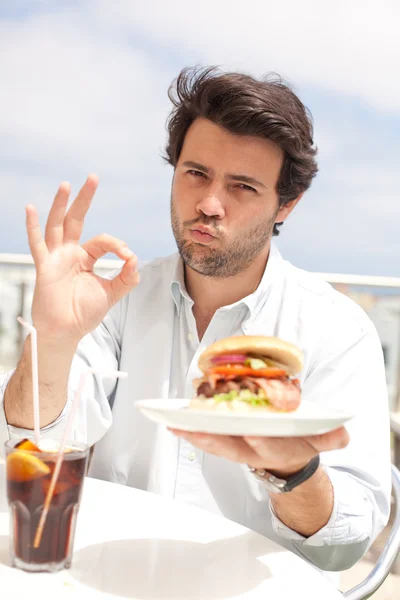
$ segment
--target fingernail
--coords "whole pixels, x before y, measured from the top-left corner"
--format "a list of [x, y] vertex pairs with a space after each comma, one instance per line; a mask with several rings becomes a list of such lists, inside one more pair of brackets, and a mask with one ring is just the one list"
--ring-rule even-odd
[[98, 178], [97, 174], [93, 173], [90, 173], [87, 178], [86, 182], [93, 181], [94, 183], [98, 183]]
[[134, 254], [129, 248], [129, 247], [125, 246], [127, 247], [122, 248], [122, 254], [128, 258], [132, 257]]
[[259, 439], [257, 438], [246, 438], [247, 443], [251, 446], [257, 446], [259, 443]]
[[138, 271], [137, 270], [135, 265], [133, 265], [130, 270], [130, 276], [135, 277], [136, 277], [138, 283], [140, 280], [140, 276]]

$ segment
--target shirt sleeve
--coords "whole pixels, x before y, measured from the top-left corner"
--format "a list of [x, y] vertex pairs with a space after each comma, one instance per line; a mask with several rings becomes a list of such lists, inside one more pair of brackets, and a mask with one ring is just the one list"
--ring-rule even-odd
[[303, 385], [303, 398], [310, 402], [322, 403], [335, 409], [343, 409], [355, 415], [346, 425], [350, 438], [350, 443], [346, 448], [321, 454], [321, 463], [332, 483], [334, 494], [334, 503], [332, 513], [327, 524], [312, 536], [305, 538], [289, 528], [277, 518], [270, 503], [273, 529], [280, 537], [290, 540], [295, 551], [323, 570], [338, 571], [349, 568], [362, 557], [387, 523], [390, 511], [391, 477], [389, 413], [383, 355], [379, 339], [372, 324], [352, 343], [347, 345], [344, 338], [341, 351], [334, 350], [338, 343], [332, 339], [324, 351], [325, 358], [312, 367]]
[[[69, 377], [67, 401], [62, 412], [54, 422], [41, 429], [41, 436], [60, 440], [65, 431], [66, 421], [72, 401], [76, 394], [82, 374], [90, 367], [100, 371], [105, 372], [118, 369], [120, 359], [122, 322], [124, 309], [121, 302], [112, 309], [98, 328], [81, 340], [73, 360]], [[116, 378], [103, 378], [98, 375], [91, 375], [87, 377], [71, 432], [71, 439], [87, 443], [91, 445], [100, 439], [110, 427], [112, 422], [111, 404], [116, 390], [117, 382]], [[8, 383], [15, 370], [1, 376], [0, 383], [0, 443], [2, 448], [7, 439], [24, 437], [33, 438], [33, 431], [11, 426], [7, 424], [4, 408], [4, 394]]]

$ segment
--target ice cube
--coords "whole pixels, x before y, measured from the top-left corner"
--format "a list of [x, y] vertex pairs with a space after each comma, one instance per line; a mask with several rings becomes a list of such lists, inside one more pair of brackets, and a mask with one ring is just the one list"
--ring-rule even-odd
[[42, 452], [57, 453], [59, 449], [60, 445], [60, 442], [52, 439], [41, 439], [38, 444], [40, 449]]

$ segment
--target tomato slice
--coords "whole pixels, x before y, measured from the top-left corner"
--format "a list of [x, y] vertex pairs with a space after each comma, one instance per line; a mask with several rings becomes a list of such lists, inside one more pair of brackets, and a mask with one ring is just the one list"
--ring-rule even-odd
[[241, 376], [248, 376], [268, 378], [277, 378], [282, 377], [287, 375], [286, 370], [277, 368], [257, 369], [252, 369], [252, 368], [239, 365], [232, 365], [228, 366], [216, 366], [209, 369], [210, 374], [232, 375]]

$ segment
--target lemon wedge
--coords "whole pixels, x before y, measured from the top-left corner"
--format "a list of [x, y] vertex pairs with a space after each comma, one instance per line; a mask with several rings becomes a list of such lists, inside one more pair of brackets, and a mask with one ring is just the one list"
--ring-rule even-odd
[[28, 451], [22, 450], [16, 450], [7, 456], [7, 473], [8, 479], [17, 482], [22, 482], [32, 480], [46, 475], [50, 473], [50, 467], [39, 458]]

